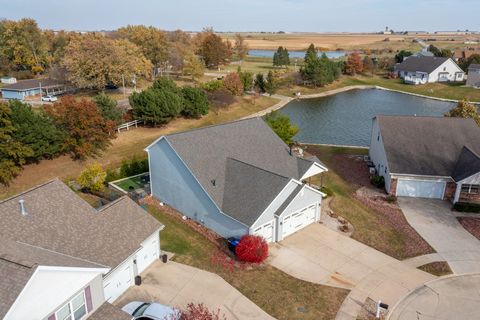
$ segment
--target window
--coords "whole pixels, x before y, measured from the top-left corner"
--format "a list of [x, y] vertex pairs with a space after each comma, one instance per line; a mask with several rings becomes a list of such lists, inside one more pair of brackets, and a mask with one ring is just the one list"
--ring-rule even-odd
[[86, 315], [87, 311], [86, 310], [86, 305], [85, 298], [83, 290], [81, 293], [76, 296], [69, 302], [59, 309], [56, 313], [56, 320], [77, 320], [82, 319], [82, 317]]
[[466, 184], [462, 184], [461, 191], [461, 192], [465, 193], [474, 194], [479, 194], [480, 192], [480, 185]]

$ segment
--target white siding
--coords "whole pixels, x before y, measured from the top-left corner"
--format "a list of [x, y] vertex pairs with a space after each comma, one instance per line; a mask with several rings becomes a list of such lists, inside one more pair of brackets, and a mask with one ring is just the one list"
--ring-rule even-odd
[[388, 163], [383, 141], [378, 123], [378, 119], [374, 118], [372, 126], [372, 132], [369, 153], [370, 158], [374, 165], [377, 170], [378, 175], [383, 176], [385, 180], [385, 188], [387, 192], [390, 190], [391, 180], [391, 175], [388, 167]]
[[29, 281], [5, 317], [4, 320], [22, 320], [27, 319], [34, 320], [46, 318], [89, 285], [91, 289], [93, 309], [98, 308], [104, 301], [102, 286], [101, 287], [102, 272], [85, 269], [81, 271], [73, 271], [72, 268], [58, 268], [47, 270], [42, 270], [40, 266]]
[[253, 230], [257, 228], [274, 219], [274, 214], [278, 209], [285, 201], [295, 189], [300, 184], [292, 180], [287, 184], [287, 185], [272, 202], [253, 225], [251, 226], [250, 230]]
[[[134, 255], [132, 255], [108, 274], [103, 281], [103, 287], [105, 298], [105, 300], [111, 303], [117, 299], [126, 289], [134, 284], [134, 266], [133, 261]], [[128, 272], [129, 278], [127, 282], [125, 279], [125, 271], [128, 267]]]
[[461, 181], [462, 184], [480, 184], [480, 172], [476, 174]]
[[159, 231], [156, 231], [141, 244], [142, 249], [139, 250], [136, 255], [137, 267], [137, 274], [142, 272], [152, 263], [159, 258], [160, 254], [160, 242]]
[[[454, 82], [457, 81], [463, 81], [463, 70], [461, 70], [455, 62], [451, 59], [445, 61], [442, 65], [432, 72], [429, 76], [428, 82], [432, 83], [435, 82], [439, 82], [440, 76], [440, 74], [447, 72], [448, 74], [446, 77], [446, 81]], [[462, 73], [461, 79], [457, 79], [456, 76], [457, 73]]]

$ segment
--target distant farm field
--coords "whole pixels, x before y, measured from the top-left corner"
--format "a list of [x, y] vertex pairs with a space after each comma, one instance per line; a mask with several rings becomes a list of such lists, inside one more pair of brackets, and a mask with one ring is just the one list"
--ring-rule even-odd
[[[420, 50], [421, 46], [417, 43], [413, 42], [414, 39], [433, 40], [435, 41], [427, 41], [428, 44], [433, 44], [440, 43], [442, 47], [447, 43], [450, 48], [459, 48], [464, 46], [464, 41], [469, 40], [478, 40], [480, 36], [476, 35], [395, 35], [373, 34], [333, 33], [287, 33], [283, 34], [267, 33], [242, 33], [250, 49], [275, 49], [279, 46], [284, 46], [291, 50], [304, 50], [312, 43], [318, 48], [326, 50], [336, 50], [340, 49], [347, 50], [364, 49]], [[235, 35], [232, 33], [223, 33], [219, 35], [223, 38], [233, 40]]]

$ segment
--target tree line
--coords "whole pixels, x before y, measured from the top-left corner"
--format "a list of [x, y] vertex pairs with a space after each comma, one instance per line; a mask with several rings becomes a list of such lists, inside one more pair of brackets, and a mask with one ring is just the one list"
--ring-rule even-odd
[[58, 102], [43, 109], [34, 109], [28, 104], [15, 100], [0, 103], [0, 184], [7, 185], [21, 170], [23, 165], [37, 162], [44, 159], [52, 159], [61, 155], [69, 154], [73, 159], [83, 159], [89, 156], [97, 155], [108, 147], [111, 139], [115, 138], [115, 127], [122, 117], [122, 113], [118, 109], [114, 100], [104, 95], [99, 95], [92, 100], [84, 99], [76, 99], [71, 96], [65, 96]]
[[0, 20], [0, 73], [4, 75], [13, 75], [20, 79], [29, 78], [41, 74], [46, 74], [52, 77], [70, 81], [76, 87], [103, 90], [107, 84], [119, 85], [132, 83], [139, 77], [152, 78], [167, 72], [179, 73], [197, 78], [202, 75], [204, 67], [214, 68], [227, 63], [233, 58], [242, 59], [247, 55], [248, 48], [242, 35], [236, 34], [233, 44], [215, 34], [212, 29], [207, 29], [192, 36], [180, 30], [168, 32], [151, 26], [131, 25], [120, 28], [112, 32], [93, 32], [83, 33], [62, 31], [40, 30], [35, 20], [26, 18], [17, 21], [9, 20]]

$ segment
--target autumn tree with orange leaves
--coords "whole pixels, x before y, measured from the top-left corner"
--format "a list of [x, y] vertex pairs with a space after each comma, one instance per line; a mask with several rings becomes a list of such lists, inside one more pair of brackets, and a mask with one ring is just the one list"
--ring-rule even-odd
[[110, 120], [105, 120], [94, 102], [86, 99], [77, 99], [72, 96], [65, 96], [57, 103], [45, 107], [45, 111], [53, 120], [57, 126], [64, 129], [68, 134], [66, 141], [66, 149], [70, 151], [74, 159], [83, 159], [89, 156], [96, 156], [110, 145], [110, 139], [115, 138], [115, 123]]
[[364, 68], [362, 59], [358, 53], [354, 52], [349, 55], [345, 64], [345, 73], [350, 75], [354, 75], [358, 73], [362, 73]]

